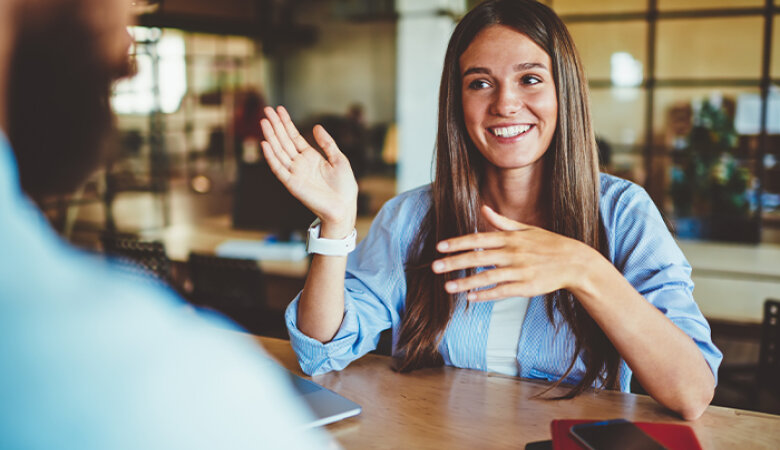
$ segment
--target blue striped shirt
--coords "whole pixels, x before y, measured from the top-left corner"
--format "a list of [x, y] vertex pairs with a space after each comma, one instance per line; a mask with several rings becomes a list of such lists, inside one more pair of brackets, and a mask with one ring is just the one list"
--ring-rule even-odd
[[[340, 328], [332, 341], [323, 344], [296, 329], [298, 297], [287, 308], [286, 319], [293, 347], [304, 372], [314, 374], [343, 369], [352, 361], [374, 349], [383, 330], [392, 328], [395, 349], [406, 297], [405, 265], [411, 244], [431, 203], [430, 186], [424, 186], [402, 194], [387, 202], [375, 219], [368, 234], [348, 260], [345, 284], [345, 314]], [[658, 210], [643, 188], [627, 181], [602, 173], [600, 207], [609, 246], [609, 259], [641, 295], [694, 340], [715, 375], [723, 356], [712, 342], [708, 323], [702, 315], [692, 296], [691, 268], [666, 226]], [[557, 381], [565, 372], [574, 350], [574, 341], [569, 329], [556, 311], [554, 326], [547, 318], [543, 295], [531, 299], [523, 324], [517, 355], [520, 377]], [[446, 365], [486, 371], [486, 347], [493, 302], [474, 302], [466, 309], [466, 300], [460, 299], [438, 349]], [[631, 369], [622, 360], [619, 377], [621, 390], [629, 391]], [[581, 379], [585, 370], [584, 362], [579, 358], [565, 382], [574, 383]]]

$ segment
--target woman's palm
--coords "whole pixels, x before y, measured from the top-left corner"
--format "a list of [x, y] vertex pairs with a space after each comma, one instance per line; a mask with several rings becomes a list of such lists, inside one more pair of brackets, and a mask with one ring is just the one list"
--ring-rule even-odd
[[319, 124], [314, 130], [315, 139], [323, 150], [323, 155], [305, 141], [293, 124], [284, 108], [280, 107], [278, 113], [270, 108], [265, 109], [268, 118], [261, 121], [266, 140], [262, 145], [267, 162], [274, 173], [291, 193], [323, 221], [341, 222], [354, 217], [356, 207], [357, 185], [348, 160], [338, 149], [334, 141]]

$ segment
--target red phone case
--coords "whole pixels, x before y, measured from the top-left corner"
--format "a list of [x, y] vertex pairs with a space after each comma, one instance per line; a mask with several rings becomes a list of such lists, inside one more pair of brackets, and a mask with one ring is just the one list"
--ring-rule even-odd
[[[654, 439], [670, 450], [702, 450], [700, 445], [692, 429], [685, 425], [665, 423], [641, 422], [635, 422], [633, 423]], [[594, 420], [582, 420], [562, 419], [552, 421], [551, 426], [553, 446], [553, 450], [581, 450], [586, 449], [570, 433], [570, 428], [574, 425], [585, 423], [597, 422]]]

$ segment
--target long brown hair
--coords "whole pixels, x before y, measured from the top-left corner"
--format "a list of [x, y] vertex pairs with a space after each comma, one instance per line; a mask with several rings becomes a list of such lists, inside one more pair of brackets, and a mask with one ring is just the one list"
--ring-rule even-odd
[[[550, 146], [544, 155], [545, 183], [540, 194], [549, 199], [547, 228], [552, 231], [581, 241], [607, 255], [607, 245], [599, 213], [599, 176], [597, 150], [591, 119], [588, 91], [580, 59], [565, 25], [551, 9], [533, 0], [491, 0], [478, 5], [461, 20], [449, 41], [440, 87], [435, 179], [432, 186], [432, 204], [412, 245], [406, 270], [408, 291], [398, 342], [401, 358], [398, 370], [405, 371], [443, 364], [438, 347], [452, 315], [457, 297], [444, 291], [444, 283], [460, 274], [434, 274], [429, 266], [439, 255], [434, 246], [441, 240], [473, 232], [478, 226], [481, 178], [485, 161], [468, 136], [463, 117], [459, 58], [481, 30], [493, 25], [506, 25], [526, 35], [549, 54], [558, 100], [557, 126]], [[598, 380], [600, 386], [615, 389], [618, 385], [619, 354], [603, 332], [569, 291], [561, 290], [545, 295], [548, 319], [554, 324], [556, 310], [569, 327], [575, 339], [575, 348], [568, 367], [558, 384], [571, 372], [578, 357], [583, 357], [586, 369], [583, 379], [564, 396], [575, 396]]]

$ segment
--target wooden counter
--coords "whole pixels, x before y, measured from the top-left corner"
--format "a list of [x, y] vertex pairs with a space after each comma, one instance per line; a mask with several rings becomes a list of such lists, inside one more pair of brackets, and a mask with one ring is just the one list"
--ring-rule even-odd
[[780, 298], [780, 245], [768, 244], [751, 245], [747, 244], [684, 240], [679, 240], [679, 245], [692, 267], [692, 279], [695, 285], [694, 296], [703, 314], [709, 319], [725, 321], [757, 324], [762, 322], [764, 301], [768, 298]]

